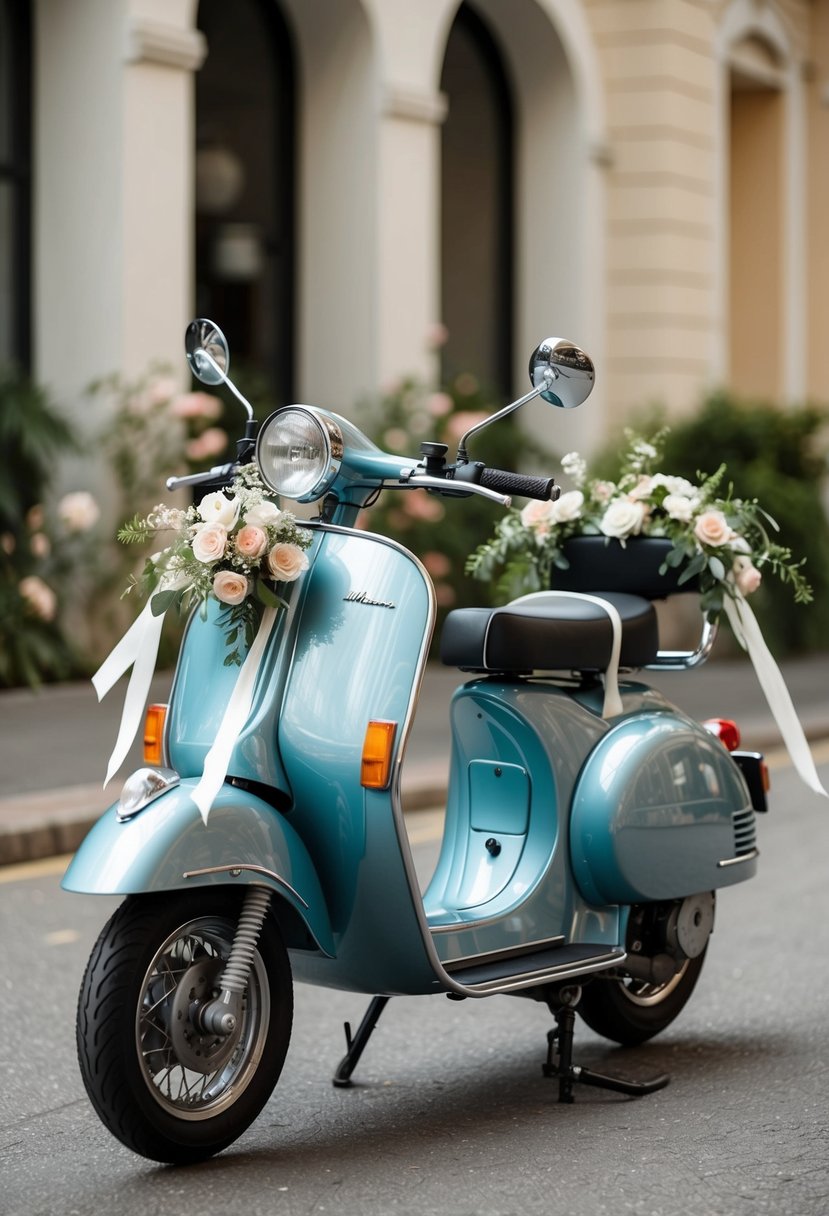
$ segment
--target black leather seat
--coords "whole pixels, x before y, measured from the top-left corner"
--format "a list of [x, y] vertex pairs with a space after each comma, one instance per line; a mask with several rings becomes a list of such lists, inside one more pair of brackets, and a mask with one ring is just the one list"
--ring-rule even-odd
[[[551, 593], [542, 600], [519, 602], [496, 608], [469, 608], [455, 610], [447, 616], [441, 637], [440, 658], [444, 664], [470, 671], [512, 673], [551, 670], [600, 671], [606, 668], [612, 653], [613, 629], [611, 619], [601, 606], [588, 600], [565, 597], [555, 599]], [[620, 667], [644, 667], [656, 658], [659, 646], [656, 614], [652, 602], [637, 595], [597, 591], [592, 594], [613, 604], [623, 621]]]

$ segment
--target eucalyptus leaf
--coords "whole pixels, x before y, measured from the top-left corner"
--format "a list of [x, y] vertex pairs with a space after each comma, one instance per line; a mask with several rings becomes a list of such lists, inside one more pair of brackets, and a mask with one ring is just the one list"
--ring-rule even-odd
[[726, 572], [725, 567], [722, 561], [719, 557], [712, 555], [708, 561], [708, 568], [715, 579], [721, 581], [725, 578]]
[[152, 615], [157, 617], [163, 615], [172, 604], [176, 597], [177, 592], [170, 590], [155, 593], [150, 601], [151, 607]]

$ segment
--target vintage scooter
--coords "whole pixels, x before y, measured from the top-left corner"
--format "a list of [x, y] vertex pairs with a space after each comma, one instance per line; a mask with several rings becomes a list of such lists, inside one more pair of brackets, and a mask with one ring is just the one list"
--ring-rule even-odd
[[[302, 503], [319, 502], [305, 574], [283, 589], [287, 602], [259, 657], [251, 700], [206, 823], [193, 799], [238, 674], [227, 664], [219, 604], [193, 614], [185, 632], [163, 728], [163, 757], [136, 772], [81, 845], [62, 883], [68, 891], [126, 896], [91, 952], [79, 999], [77, 1033], [81, 1071], [93, 1105], [110, 1131], [133, 1150], [159, 1162], [190, 1162], [220, 1151], [242, 1134], [264, 1106], [280, 1074], [292, 1029], [292, 980], [369, 994], [373, 998], [333, 1081], [345, 1086], [386, 1002], [392, 995], [442, 993], [455, 1000], [511, 993], [547, 1003], [555, 1019], [543, 1067], [567, 1102], [577, 1081], [636, 1095], [667, 1084], [666, 1076], [640, 1084], [599, 1075], [572, 1064], [574, 1010], [598, 1033], [623, 1044], [638, 1044], [665, 1028], [683, 1008], [699, 976], [714, 923], [715, 890], [748, 879], [756, 872], [755, 811], [766, 810], [762, 757], [733, 750], [638, 679], [617, 680], [618, 669], [691, 666], [705, 658], [714, 640], [709, 627], [694, 654], [660, 653], [653, 600], [671, 589], [657, 574], [660, 541], [611, 569], [601, 540], [572, 563], [568, 588], [524, 597], [504, 607], [456, 610], [446, 619], [441, 659], [469, 674], [451, 702], [451, 764], [443, 839], [436, 871], [421, 895], [403, 817], [401, 772], [435, 620], [435, 593], [424, 566], [398, 542], [357, 528], [357, 515], [383, 489], [426, 490], [458, 501], [479, 494], [509, 506], [509, 494], [546, 499], [558, 493], [552, 481], [487, 468], [467, 456], [468, 432], [451, 464], [444, 444], [424, 443], [420, 460], [380, 452], [349, 420], [323, 409], [297, 404], [276, 410], [258, 430], [250, 417], [238, 461], [254, 460], [272, 493]], [[486, 420], [494, 422], [536, 397], [564, 409], [580, 405], [594, 385], [591, 359], [569, 342], [551, 337], [530, 359], [532, 391]], [[229, 354], [220, 330], [200, 320], [188, 329], [187, 354], [197, 376], [208, 383], [226, 382]], [[232, 465], [205, 475], [229, 485]], [[201, 474], [167, 483], [194, 486]]]

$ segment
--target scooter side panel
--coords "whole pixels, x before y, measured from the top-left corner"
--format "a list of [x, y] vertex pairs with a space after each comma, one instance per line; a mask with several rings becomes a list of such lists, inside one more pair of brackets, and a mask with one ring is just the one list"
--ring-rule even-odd
[[218, 793], [206, 826], [190, 794], [197, 780], [188, 778], [126, 822], [118, 819], [114, 806], [100, 818], [82, 842], [61, 883], [65, 890], [93, 894], [123, 895], [159, 891], [187, 889], [199, 885], [245, 885], [253, 881], [268, 884], [295, 909], [321, 950], [331, 951], [333, 943], [322, 889], [305, 847], [293, 829], [272, 807], [248, 792], [226, 785]]
[[629, 903], [676, 898], [741, 882], [756, 873], [756, 851], [753, 846], [753, 808], [742, 776], [720, 743], [690, 719], [668, 712], [635, 716], [612, 727], [589, 758], [574, 793], [571, 824], [571, 856], [574, 874], [585, 898], [594, 903]]
[[[294, 798], [288, 817], [305, 842], [327, 896], [337, 956], [331, 960], [292, 957], [295, 974], [329, 986], [390, 993], [432, 991], [435, 984], [418, 892], [412, 889], [413, 868], [399, 805], [399, 772], [433, 624], [433, 594], [421, 565], [405, 550], [366, 533], [334, 528], [325, 531], [297, 621], [295, 648], [278, 727], [278, 746]], [[366, 791], [360, 784], [361, 757], [366, 727], [371, 718], [397, 722], [389, 789]]]

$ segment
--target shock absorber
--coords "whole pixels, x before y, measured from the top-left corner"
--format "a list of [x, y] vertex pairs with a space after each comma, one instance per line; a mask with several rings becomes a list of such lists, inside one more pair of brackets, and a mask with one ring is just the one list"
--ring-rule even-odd
[[264, 887], [250, 886], [246, 893], [228, 960], [219, 982], [221, 990], [219, 996], [204, 1005], [200, 1011], [199, 1022], [205, 1031], [228, 1036], [236, 1029], [239, 1008], [259, 939], [270, 904], [272, 892]]

